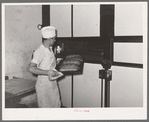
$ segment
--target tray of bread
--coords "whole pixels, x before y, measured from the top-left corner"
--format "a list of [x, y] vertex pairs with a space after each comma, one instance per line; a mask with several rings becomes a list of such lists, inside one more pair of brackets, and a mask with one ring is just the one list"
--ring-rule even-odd
[[75, 54], [70, 54], [72, 55], [67, 55], [64, 59], [60, 61], [56, 68], [59, 72], [61, 72], [66, 75], [69, 74], [67, 75], [72, 74], [81, 74], [83, 70], [83, 65], [84, 65], [82, 56]]

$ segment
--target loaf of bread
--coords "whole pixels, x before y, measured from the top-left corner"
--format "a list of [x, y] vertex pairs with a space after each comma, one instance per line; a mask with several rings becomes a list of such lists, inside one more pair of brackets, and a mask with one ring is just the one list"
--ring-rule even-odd
[[73, 58], [64, 59], [67, 60], [73, 60], [76, 61], [74, 60], [82, 62], [84, 60], [80, 57], [71, 57]]
[[61, 64], [60, 71], [76, 71], [80, 69], [78, 65], [74, 64], [63, 64], [62, 66]]
[[68, 59], [64, 60], [62, 64], [64, 65], [65, 64], [75, 64], [80, 65], [81, 63], [82, 62], [78, 59], [79, 60], [71, 59]]
[[67, 54], [66, 59], [75, 58], [83, 58], [79, 55], [75, 54], [73, 55], [68, 55]]

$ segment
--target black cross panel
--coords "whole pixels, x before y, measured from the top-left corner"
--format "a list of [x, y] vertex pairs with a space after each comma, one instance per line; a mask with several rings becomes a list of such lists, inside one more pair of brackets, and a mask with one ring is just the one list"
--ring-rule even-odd
[[110, 38], [114, 36], [114, 5], [100, 5], [100, 37], [110, 37]]
[[105, 45], [104, 46], [104, 59], [108, 60], [113, 61], [113, 44], [112, 40], [113, 42], [112, 38], [114, 35], [114, 5], [100, 5], [100, 36], [102, 39]]
[[42, 5], [42, 27], [47, 26], [51, 25], [50, 24], [50, 5]]

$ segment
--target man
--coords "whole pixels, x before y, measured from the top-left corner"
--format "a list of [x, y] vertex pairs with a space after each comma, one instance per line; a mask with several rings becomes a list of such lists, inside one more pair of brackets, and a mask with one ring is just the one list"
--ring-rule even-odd
[[36, 86], [35, 85], [37, 95], [38, 107], [41, 108], [59, 108], [61, 105], [59, 91], [56, 80], [52, 80], [51, 78], [53, 74], [51, 73], [55, 73], [53, 69], [55, 69], [56, 65], [56, 61], [55, 56], [52, 50], [52, 46], [54, 45], [56, 36], [56, 31], [55, 27], [51, 26], [46, 26], [48, 27], [43, 27], [41, 30], [42, 38], [43, 36], [43, 41], [39, 48], [34, 52], [33, 58], [30, 65], [29, 70], [31, 72], [38, 75]]

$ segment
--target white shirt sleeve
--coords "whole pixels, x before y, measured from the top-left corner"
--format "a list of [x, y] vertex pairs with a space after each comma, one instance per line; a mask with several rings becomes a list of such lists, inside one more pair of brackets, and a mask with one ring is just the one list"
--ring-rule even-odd
[[43, 57], [43, 54], [39, 51], [35, 51], [33, 54], [33, 60], [32, 58], [31, 62], [37, 64], [38, 66], [41, 62]]

